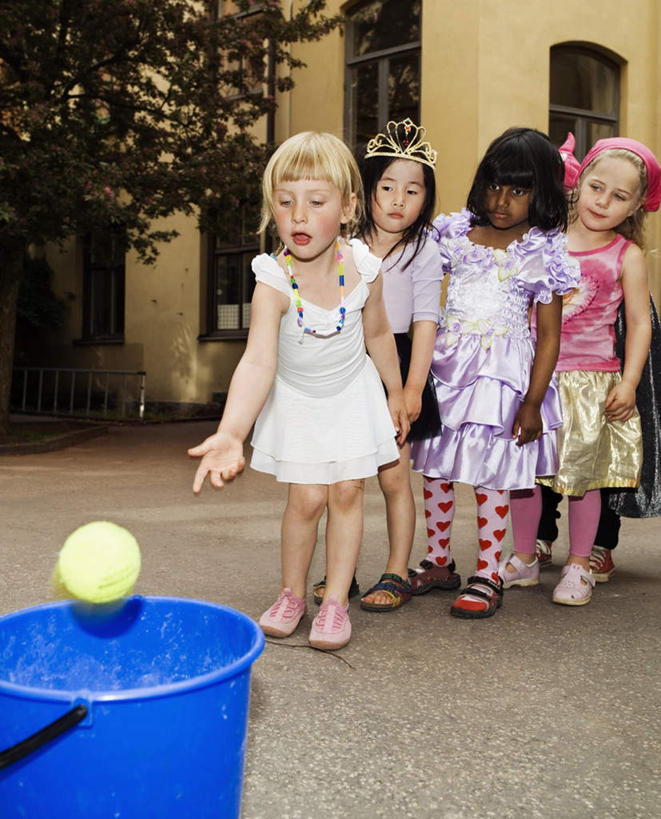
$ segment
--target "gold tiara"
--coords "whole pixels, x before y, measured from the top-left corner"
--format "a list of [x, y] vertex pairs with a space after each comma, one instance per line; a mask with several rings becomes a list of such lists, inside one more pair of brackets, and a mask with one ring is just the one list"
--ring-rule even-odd
[[409, 117], [400, 122], [388, 121], [384, 133], [380, 133], [368, 142], [365, 155], [365, 159], [376, 156], [388, 156], [420, 162], [434, 168], [436, 163], [437, 153], [424, 138], [426, 131], [424, 127], [415, 125]]

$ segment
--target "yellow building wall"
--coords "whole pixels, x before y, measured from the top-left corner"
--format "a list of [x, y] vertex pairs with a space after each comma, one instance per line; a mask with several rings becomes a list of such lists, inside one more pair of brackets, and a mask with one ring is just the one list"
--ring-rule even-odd
[[[570, 0], [490, 1], [423, 0], [421, 119], [438, 154], [438, 210], [450, 211], [462, 208], [478, 162], [489, 142], [507, 127], [519, 125], [548, 129], [549, 49], [558, 43], [575, 42], [598, 44], [623, 60], [621, 91], [621, 133], [647, 143], [661, 158], [661, 3], [657, 0], [602, 0], [580, 3]], [[143, 266], [132, 256], [127, 257], [125, 345], [71, 346], [71, 339], [79, 337], [81, 324], [82, 262], [73, 242], [61, 255], [50, 253], [48, 258], [57, 270], [57, 291], [77, 293], [71, 303], [71, 326], [58, 338], [57, 356], [78, 366], [147, 370], [147, 401], [209, 403], [214, 392], [225, 390], [244, 347], [243, 341], [203, 342], [197, 339], [204, 326], [202, 311], [205, 272], [201, 238], [193, 218], [174, 217], [164, 225], [177, 227], [181, 236], [163, 247], [155, 266]], [[296, 46], [293, 53], [308, 65], [294, 71], [295, 91], [280, 96], [274, 131], [277, 143], [299, 130], [314, 129], [343, 134], [345, 53], [342, 31], [335, 31], [321, 41]], [[661, 306], [661, 215], [649, 215], [647, 229], [652, 291]], [[350, 4], [328, 0], [328, 13], [350, 10]]]
[[155, 228], [166, 230], [176, 229], [180, 236], [163, 246], [155, 264], [143, 265], [133, 252], [126, 257], [125, 327], [124, 343], [80, 343], [82, 323], [83, 260], [80, 243], [70, 239], [61, 249], [50, 248], [46, 256], [54, 272], [54, 292], [68, 304], [67, 326], [55, 338], [46, 358], [40, 364], [56, 364], [63, 367], [145, 371], [147, 375], [146, 392], [148, 402], [175, 402], [181, 404], [209, 404], [213, 393], [225, 391], [244, 348], [242, 340], [202, 343], [197, 339], [204, 324], [200, 311], [204, 259], [195, 218], [178, 215], [154, 224]]
[[[644, 142], [661, 158], [661, 3], [657, 0], [602, 0], [580, 3], [573, 0], [532, 0], [526, 3], [516, 0], [457, 2], [453, 0], [422, 0], [421, 117], [433, 146], [438, 149], [437, 181], [439, 210], [450, 211], [463, 207], [478, 162], [492, 139], [510, 126], [525, 126], [548, 130], [549, 81], [549, 53], [552, 45], [581, 42], [595, 44], [615, 54], [625, 64], [622, 71], [620, 133]], [[297, 47], [294, 52], [307, 63], [307, 68], [296, 72], [290, 112], [280, 137], [313, 127], [342, 134], [343, 113], [344, 47], [340, 33], [317, 43]], [[661, 215], [650, 214], [646, 228], [652, 288], [657, 304], [661, 305]], [[328, 2], [328, 12], [351, 11], [351, 3]]]

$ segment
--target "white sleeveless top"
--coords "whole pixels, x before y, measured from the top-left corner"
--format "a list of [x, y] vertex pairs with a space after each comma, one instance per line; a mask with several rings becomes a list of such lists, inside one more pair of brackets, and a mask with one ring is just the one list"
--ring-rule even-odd
[[262, 254], [253, 259], [252, 267], [257, 280], [289, 296], [290, 304], [280, 323], [277, 369], [274, 384], [255, 425], [251, 467], [275, 475], [280, 482], [327, 484], [375, 475], [379, 466], [399, 458], [394, 429], [379, 376], [365, 349], [362, 320], [362, 310], [369, 294], [368, 284], [379, 274], [380, 262], [360, 240], [352, 239], [350, 244], [360, 281], [345, 299], [346, 316], [343, 328], [338, 333], [339, 304], [330, 311], [301, 298], [306, 326], [317, 331], [315, 335], [304, 333], [298, 322], [294, 294], [287, 275], [273, 256]]

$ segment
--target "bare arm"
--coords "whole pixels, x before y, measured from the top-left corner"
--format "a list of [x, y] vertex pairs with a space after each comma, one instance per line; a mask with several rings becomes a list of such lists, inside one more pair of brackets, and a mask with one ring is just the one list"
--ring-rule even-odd
[[193, 491], [199, 493], [208, 474], [211, 486], [221, 489], [226, 481], [232, 480], [244, 467], [243, 444], [267, 397], [275, 377], [280, 319], [289, 303], [285, 295], [266, 285], [257, 282], [252, 301], [251, 312], [251, 324], [246, 348], [236, 368], [231, 381], [226, 404], [217, 432], [196, 447], [189, 449], [189, 456], [202, 458], [194, 478]]
[[398, 432], [397, 439], [401, 446], [405, 441], [410, 427], [405, 406], [397, 353], [394, 337], [388, 321], [382, 294], [382, 278], [380, 273], [369, 286], [370, 293], [363, 309], [363, 326], [365, 341], [368, 352], [374, 363], [387, 391], [388, 404], [393, 422]]
[[518, 438], [517, 445], [522, 445], [542, 436], [542, 424], [540, 408], [549, 385], [558, 357], [560, 341], [562, 306], [561, 297], [554, 292], [551, 303], [547, 304], [537, 303], [537, 344], [531, 372], [530, 384], [523, 403], [516, 416], [512, 432], [513, 438]]
[[431, 365], [437, 329], [437, 322], [424, 320], [413, 323], [413, 333], [411, 359], [404, 391], [404, 398], [409, 420], [412, 424], [420, 415], [422, 393], [426, 383]]
[[622, 374], [622, 381], [611, 390], [606, 401], [606, 417], [610, 420], [626, 421], [632, 416], [635, 408], [636, 391], [649, 350], [651, 335], [648, 276], [646, 263], [643, 253], [637, 245], [630, 245], [625, 254], [623, 261], [622, 284], [624, 295], [624, 306], [626, 327], [624, 364]]

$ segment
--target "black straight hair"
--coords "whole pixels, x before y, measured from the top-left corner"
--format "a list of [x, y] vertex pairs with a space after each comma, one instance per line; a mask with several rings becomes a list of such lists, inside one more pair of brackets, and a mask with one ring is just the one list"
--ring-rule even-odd
[[564, 164], [559, 152], [547, 135], [535, 129], [519, 127], [508, 129], [491, 143], [479, 165], [467, 201], [467, 206], [473, 215], [473, 225], [488, 225], [489, 221], [486, 209], [486, 193], [490, 184], [514, 186], [532, 190], [529, 208], [528, 221], [531, 227], [536, 226], [543, 230], [556, 228], [564, 230], [567, 226], [567, 203], [563, 185], [564, 177]]
[[[404, 232], [401, 238], [388, 252], [384, 258], [390, 257], [400, 246], [402, 254], [409, 243], [415, 243], [414, 251], [404, 267], [408, 267], [420, 251], [425, 241], [427, 231], [431, 228], [431, 224], [435, 203], [436, 193], [434, 169], [424, 163], [419, 163], [423, 170], [423, 177], [425, 188], [423, 205], [417, 218]], [[376, 228], [373, 215], [372, 202], [378, 184], [386, 170], [394, 161], [406, 158], [397, 156], [376, 156], [365, 158], [363, 148], [359, 162], [359, 167], [363, 183], [365, 199], [363, 215], [358, 227], [358, 236], [367, 241]]]

